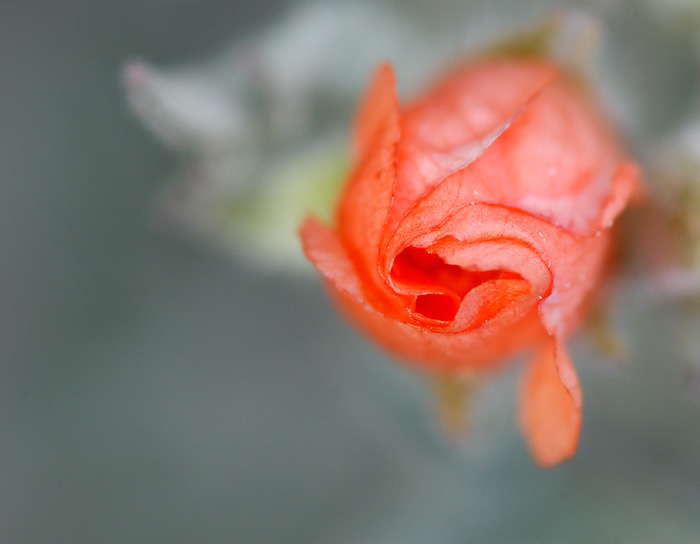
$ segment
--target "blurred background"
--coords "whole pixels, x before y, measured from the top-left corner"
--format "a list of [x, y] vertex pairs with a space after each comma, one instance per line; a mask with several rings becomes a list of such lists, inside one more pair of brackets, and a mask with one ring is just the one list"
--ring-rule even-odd
[[[201, 61], [286, 14], [297, 5], [288, 0], [120, 0], [35, 1], [0, 4], [0, 165], [0, 543], [415, 543], [696, 542], [700, 540], [700, 405], [693, 387], [699, 351], [679, 348], [678, 331], [693, 339], [699, 321], [692, 305], [652, 302], [634, 293], [625, 293], [617, 320], [629, 344], [629, 364], [619, 366], [605, 360], [584, 338], [574, 342], [574, 355], [585, 393], [584, 430], [576, 459], [555, 470], [543, 471], [532, 465], [514, 419], [519, 365], [482, 387], [474, 405], [471, 435], [458, 445], [442, 437], [425, 383], [368, 345], [334, 313], [315, 276], [260, 270], [242, 258], [160, 228], [153, 212], [155, 196], [187, 160], [157, 143], [129, 111], [120, 75], [124, 62], [141, 57], [163, 68]], [[576, 2], [601, 16], [611, 33], [604, 59], [610, 92], [639, 152], [693, 116], [697, 77], [694, 18], [683, 16], [683, 2]], [[475, 27], [544, 14], [564, 2], [446, 2], [443, 10], [415, 0], [405, 9], [430, 32], [457, 14]]]

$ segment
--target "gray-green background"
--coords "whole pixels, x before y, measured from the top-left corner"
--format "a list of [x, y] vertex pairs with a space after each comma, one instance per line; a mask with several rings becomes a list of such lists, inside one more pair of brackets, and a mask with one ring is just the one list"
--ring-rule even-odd
[[[650, 311], [643, 301], [632, 300], [638, 319], [632, 323], [632, 365], [622, 369], [609, 367], [585, 342], [574, 344], [586, 398], [585, 423], [579, 455], [559, 470], [542, 472], [532, 465], [513, 422], [518, 368], [486, 387], [476, 405], [473, 435], [459, 448], [445, 441], [433, 421], [428, 396], [419, 380], [390, 363], [349, 330], [330, 308], [316, 282], [258, 273], [242, 263], [156, 229], [150, 214], [153, 196], [165, 177], [177, 170], [179, 160], [163, 151], [127, 112], [118, 75], [123, 62], [137, 55], [163, 66], [204, 58], [283, 9], [283, 1], [182, 0], [46, 1], [0, 3], [0, 447], [0, 542], [21, 544], [98, 543], [343, 543], [700, 542], [700, 407], [687, 386], [685, 361], [671, 351], [671, 337], [684, 317], [672, 308]], [[693, 93], [694, 69], [683, 64], [692, 54], [675, 49], [674, 35], [648, 36], [621, 47], [620, 59], [652, 59], [663, 78], [638, 76], [641, 102], [675, 88], [680, 102], [658, 104], [643, 122], [664, 129], [679, 117], [678, 108]], [[620, 32], [636, 23], [617, 20]]]

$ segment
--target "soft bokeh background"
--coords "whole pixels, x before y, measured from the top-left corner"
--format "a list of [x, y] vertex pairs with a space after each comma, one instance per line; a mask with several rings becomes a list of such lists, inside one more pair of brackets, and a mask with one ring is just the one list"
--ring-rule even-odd
[[[697, 542], [700, 538], [700, 406], [688, 382], [694, 352], [678, 353], [678, 331], [694, 332], [693, 309], [651, 302], [631, 293], [625, 298], [620, 327], [630, 342], [630, 364], [620, 367], [605, 361], [584, 339], [573, 343], [586, 397], [581, 448], [575, 460], [554, 471], [540, 471], [530, 461], [514, 422], [519, 367], [514, 367], [482, 390], [475, 404], [472, 433], [464, 445], [446, 441], [432, 417], [429, 392], [420, 379], [389, 362], [343, 324], [314, 280], [260, 272], [243, 262], [153, 227], [152, 200], [163, 179], [177, 170], [180, 159], [162, 150], [127, 111], [118, 73], [125, 61], [137, 55], [164, 66], [202, 59], [278, 15], [290, 2], [213, 0], [36, 1], [0, 4], [0, 165], [0, 522], [0, 543], [348, 543]], [[606, 61], [615, 84], [629, 94], [617, 96], [640, 147], [671, 130], [691, 111], [697, 80], [691, 21], [662, 19], [641, 2], [586, 3], [606, 16], [614, 37]], [[472, 20], [516, 19], [535, 8], [533, 2], [500, 2], [463, 7]], [[432, 11], [419, 2], [411, 3], [419, 18]]]

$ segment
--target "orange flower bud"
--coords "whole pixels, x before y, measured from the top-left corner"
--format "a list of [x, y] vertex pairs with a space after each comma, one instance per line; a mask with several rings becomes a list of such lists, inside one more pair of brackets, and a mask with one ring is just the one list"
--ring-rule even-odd
[[638, 168], [626, 159], [610, 125], [580, 84], [566, 77], [557, 65], [546, 59], [486, 58], [454, 71], [425, 95], [403, 107], [398, 104], [391, 66], [379, 67], [359, 113], [356, 131], [356, 162], [340, 200], [334, 228], [309, 218], [301, 230], [306, 255], [319, 269], [351, 318], [382, 346], [412, 365], [440, 373], [484, 373], [498, 368], [506, 356], [526, 347], [537, 350], [523, 387], [521, 423], [537, 462], [548, 467], [571, 457], [576, 450], [580, 428], [582, 398], [575, 370], [566, 352], [565, 340], [583, 318], [587, 304], [603, 277], [611, 247], [613, 222], [638, 187]]

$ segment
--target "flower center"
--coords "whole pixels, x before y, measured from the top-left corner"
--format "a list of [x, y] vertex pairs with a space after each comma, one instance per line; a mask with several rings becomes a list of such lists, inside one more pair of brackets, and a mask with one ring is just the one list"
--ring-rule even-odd
[[[393, 279], [405, 286], [416, 294], [415, 301], [411, 310], [414, 317], [429, 324], [440, 326], [445, 326], [454, 320], [465, 296], [474, 289], [487, 282], [495, 283], [499, 280], [516, 280], [519, 284], [524, 282], [519, 274], [505, 270], [471, 270], [447, 263], [439, 256], [422, 248], [408, 247], [396, 257], [391, 272]], [[513, 299], [514, 292], [507, 296], [493, 296], [481, 306], [484, 311], [481, 321], [485, 321], [494, 315]]]
[[413, 310], [414, 315], [418, 314], [431, 320], [451, 322], [455, 317], [460, 305], [460, 301], [451, 295], [439, 294], [425, 294], [417, 296]]

